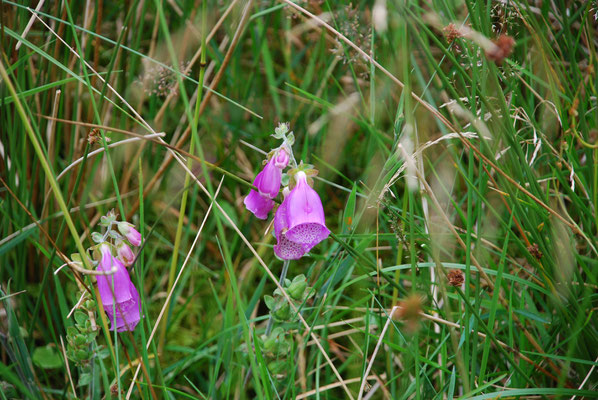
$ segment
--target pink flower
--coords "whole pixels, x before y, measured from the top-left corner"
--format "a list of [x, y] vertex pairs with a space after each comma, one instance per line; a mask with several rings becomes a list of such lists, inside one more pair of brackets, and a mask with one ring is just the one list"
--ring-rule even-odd
[[112, 256], [111, 250], [109, 245], [104, 243], [100, 246], [101, 258], [97, 267], [98, 271], [109, 272], [115, 271], [111, 274], [97, 276], [98, 291], [105, 311], [111, 322], [111, 330], [123, 331], [128, 330], [133, 331], [140, 320], [140, 297], [137, 290], [131, 281], [128, 273], [124, 265], [116, 258]]
[[139, 246], [141, 243], [141, 235], [135, 228], [132, 224], [122, 221], [124, 222], [118, 222], [117, 225], [118, 229], [123, 236], [134, 246]]
[[277, 243], [274, 247], [275, 254], [280, 258], [286, 260], [292, 260], [301, 258], [305, 253], [303, 246], [288, 239], [285, 234], [288, 226], [287, 223], [287, 207], [288, 203], [285, 199], [281, 205], [277, 209], [274, 220], [274, 231]]
[[311, 188], [308, 183], [306, 174], [300, 170], [295, 177], [297, 184], [285, 200], [288, 202], [288, 213], [287, 211], [288, 230], [285, 236], [290, 240], [307, 246], [308, 250], [329, 236], [330, 232], [325, 225], [325, 218], [322, 204], [319, 196], [316, 191]]
[[275, 165], [275, 157], [272, 157], [261, 172], [256, 177], [254, 184], [258, 189], [260, 195], [272, 199], [276, 197], [280, 190], [282, 175], [282, 170]]
[[330, 232], [325, 225], [325, 218], [322, 204], [318, 194], [308, 185], [306, 173], [299, 171], [295, 176], [297, 184], [284, 200], [275, 216], [274, 225], [277, 242], [274, 248], [275, 254], [284, 259], [298, 259], [323, 240], [329, 236]]
[[257, 218], [262, 219], [266, 219], [268, 216], [268, 214], [274, 205], [274, 201], [271, 199], [262, 196], [257, 192], [255, 190], [251, 190], [249, 194], [245, 197], [244, 202], [246, 208], [254, 214]]
[[116, 245], [117, 251], [117, 257], [124, 265], [128, 267], [128, 266], [132, 265], [135, 259], [135, 255], [131, 249], [127, 244], [122, 241], [119, 240]]
[[[258, 173], [253, 183], [257, 187], [258, 191], [252, 189], [249, 194], [245, 197], [244, 202], [246, 208], [254, 214], [258, 219], [266, 219], [274, 204], [273, 198], [277, 196], [280, 190], [282, 175], [282, 169], [276, 166], [277, 154], [268, 161], [268, 162], [262, 171]], [[285, 156], [280, 156], [278, 161], [279, 165], [283, 165]], [[288, 153], [284, 152], [288, 163]]]
[[281, 170], [282, 170], [287, 167], [290, 159], [290, 157], [288, 151], [284, 148], [282, 147], [278, 149], [278, 150], [274, 156], [275, 166]]

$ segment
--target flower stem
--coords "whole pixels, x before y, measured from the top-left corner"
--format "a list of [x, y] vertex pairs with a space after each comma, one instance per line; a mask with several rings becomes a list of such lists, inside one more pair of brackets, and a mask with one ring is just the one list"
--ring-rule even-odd
[[[289, 263], [290, 265], [290, 260], [285, 260], [283, 264], [283, 266], [279, 280], [279, 284], [284, 288], [284, 281], [286, 277], [288, 271]], [[267, 336], [269, 335], [272, 329], [274, 321], [273, 318], [272, 314], [270, 314], [265, 334]]]

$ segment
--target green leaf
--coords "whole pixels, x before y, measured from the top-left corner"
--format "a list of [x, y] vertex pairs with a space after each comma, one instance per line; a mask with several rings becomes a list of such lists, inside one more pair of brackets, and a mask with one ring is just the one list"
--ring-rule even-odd
[[87, 342], [87, 337], [83, 335], [76, 335], [74, 338], [74, 342], [76, 346], [81, 346], [86, 344]]
[[103, 240], [103, 235], [97, 232], [93, 232], [91, 236], [92, 240], [96, 243], [101, 243]]
[[108, 348], [107, 347], [103, 347], [95, 354], [101, 359], [105, 359], [110, 356], [110, 352]]
[[526, 310], [517, 309], [514, 311], [518, 314], [535, 321], [544, 324], [549, 324], [552, 322], [551, 321], [544, 317], [540, 315]]
[[80, 387], [89, 385], [91, 381], [91, 374], [89, 373], [81, 373], [79, 378], [78, 385], [76, 386]]
[[273, 310], [275, 306], [276, 302], [274, 298], [273, 297], [269, 295], [265, 295], [264, 297], [264, 301], [269, 310]]
[[79, 349], [75, 351], [75, 357], [78, 361], [82, 361], [87, 360], [90, 358], [90, 355], [88, 351], [83, 349]]
[[62, 357], [59, 354], [54, 347], [47, 345], [49, 346], [43, 347], [38, 347], [34, 350], [32, 358], [35, 365], [41, 368], [46, 369], [53, 369], [62, 367], [63, 363]]
[[22, 242], [30, 236], [35, 233], [36, 233], [36, 230], [32, 229], [27, 230], [23, 231], [22, 232], [7, 242], [0, 246], [0, 255], [1, 255], [7, 252]]
[[88, 317], [84, 312], [80, 311], [76, 311], [74, 314], [75, 321], [76, 321], [78, 325], [85, 326], [85, 324], [88, 319]]
[[76, 327], [72, 326], [68, 326], [66, 329], [68, 338], [69, 337], [75, 337], [79, 332]]
[[353, 228], [356, 200], [356, 185], [354, 184], [351, 192], [348, 199], [344, 212], [342, 224], [342, 233], [345, 234], [349, 233]]

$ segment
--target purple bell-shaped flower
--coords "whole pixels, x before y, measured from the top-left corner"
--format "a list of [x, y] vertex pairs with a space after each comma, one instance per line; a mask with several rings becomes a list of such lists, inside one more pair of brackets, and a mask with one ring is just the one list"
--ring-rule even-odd
[[244, 202], [246, 208], [254, 214], [258, 219], [266, 219], [270, 210], [274, 207], [274, 203], [273, 199], [277, 196], [280, 190], [282, 175], [282, 170], [288, 165], [289, 159], [289, 154], [285, 150], [281, 148], [276, 153], [267, 163], [262, 171], [258, 173], [253, 183], [257, 187], [258, 191], [252, 189], [249, 194], [245, 197]]
[[287, 228], [286, 237], [293, 242], [302, 244], [306, 252], [323, 240], [329, 236], [330, 232], [325, 224], [325, 218], [322, 203], [319, 196], [315, 190], [311, 188], [307, 181], [307, 176], [302, 170], [295, 174], [296, 185], [285, 200], [287, 203]]
[[275, 165], [275, 157], [272, 157], [267, 163], [264, 168], [256, 177], [254, 184], [258, 189], [260, 195], [273, 200], [278, 194], [280, 190], [282, 175], [282, 170]]
[[246, 208], [254, 214], [258, 218], [263, 220], [267, 218], [270, 211], [274, 206], [274, 200], [261, 196], [259, 193], [252, 189], [249, 194], [245, 197], [244, 202]]
[[[286, 236], [286, 232], [288, 227], [287, 216], [288, 212], [287, 207], [288, 203], [285, 198], [282, 204], [277, 209], [274, 219], [274, 231], [277, 243], [274, 247], [275, 254], [280, 258], [286, 260], [292, 260], [301, 258], [306, 253], [303, 247], [300, 243], [296, 243], [290, 240]], [[285, 189], [285, 191], [289, 189]]]
[[329, 236], [330, 232], [325, 225], [324, 211], [319, 195], [308, 185], [306, 173], [299, 171], [295, 176], [297, 184], [294, 188], [286, 197], [276, 213], [274, 221], [274, 229], [277, 243], [274, 247], [275, 254], [282, 259], [299, 259], [316, 245]]
[[109, 272], [115, 269], [114, 273], [107, 275], [97, 275], [97, 281], [98, 289], [103, 306], [111, 322], [111, 330], [116, 330], [119, 332], [127, 330], [133, 331], [140, 320], [140, 297], [138, 292], [133, 284], [125, 267], [122, 262], [112, 255], [111, 250], [109, 245], [104, 243], [100, 247], [101, 258], [97, 267], [98, 271]]

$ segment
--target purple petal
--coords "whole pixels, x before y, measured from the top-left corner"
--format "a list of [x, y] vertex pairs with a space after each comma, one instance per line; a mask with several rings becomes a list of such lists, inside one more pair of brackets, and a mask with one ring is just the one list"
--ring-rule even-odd
[[116, 319], [110, 318], [112, 322], [111, 330], [115, 329], [119, 332], [126, 331], [126, 330], [133, 331], [140, 320], [140, 299], [139, 294], [132, 282], [130, 286], [130, 291], [132, 295], [132, 300], [119, 305], [120, 307], [117, 311]]
[[105, 310], [109, 320], [111, 321], [111, 330], [120, 332], [128, 330], [133, 331], [140, 320], [140, 300], [139, 293], [135, 287], [131, 282], [129, 289], [132, 296], [131, 300], [122, 303], [118, 303], [115, 305], [115, 309], [107, 309]]
[[275, 165], [278, 168], [282, 170], [283, 169], [287, 167], [289, 162], [290, 158], [289, 154], [286, 149], [282, 148], [280, 148], [274, 157]]
[[126, 237], [129, 242], [134, 246], [139, 246], [141, 243], [141, 234], [136, 229], [132, 228], [131, 228], [128, 235]]
[[286, 237], [285, 232], [287, 225], [287, 209], [288, 203], [285, 199], [281, 205], [277, 209], [274, 220], [274, 230], [277, 241], [277, 243], [274, 247], [274, 251], [277, 256], [282, 259], [288, 260], [301, 258], [305, 253], [303, 247], [300, 243], [296, 243], [290, 240]]
[[117, 224], [118, 229], [123, 236], [125, 236], [128, 241], [134, 246], [139, 246], [141, 243], [141, 235], [134, 227], [134, 225], [124, 221], [122, 221]]
[[274, 247], [274, 251], [277, 256], [282, 259], [287, 260], [293, 260], [300, 259], [305, 253], [305, 252], [301, 244], [288, 240], [285, 234], [281, 234], [278, 239], [277, 243]]
[[133, 265], [132, 264], [135, 259], [135, 255], [131, 249], [128, 245], [121, 241], [119, 242], [121, 243], [117, 243], [117, 258], [126, 266], [128, 266]]
[[266, 165], [263, 170], [259, 173], [254, 182], [254, 185], [258, 188], [260, 195], [264, 196], [271, 199], [275, 198], [278, 194], [280, 190], [282, 175], [282, 170], [276, 167], [274, 158], [272, 158]]
[[297, 173], [297, 184], [285, 200], [288, 202], [287, 207], [288, 230], [285, 235], [291, 241], [312, 247], [326, 238], [327, 238], [330, 232], [325, 225], [325, 220], [323, 208], [319, 195], [308, 184], [304, 173]]
[[278, 208], [277, 208], [274, 219], [274, 234], [277, 239], [288, 227], [287, 216], [287, 207], [288, 203], [286, 197]]
[[303, 223], [305, 224], [300, 224], [290, 229], [286, 232], [286, 236], [288, 239], [303, 245], [306, 252], [325, 239], [329, 236], [330, 232], [326, 226], [316, 223]]
[[254, 214], [257, 218], [262, 219], [266, 219], [270, 211], [274, 206], [274, 201], [268, 198], [263, 197], [259, 193], [252, 189], [249, 194], [245, 197], [244, 202], [246, 208]]
[[112, 256], [109, 252], [102, 252], [102, 258], [98, 266], [98, 270], [106, 272], [111, 271], [112, 267], [116, 266], [116, 272], [111, 275], [97, 275], [97, 281], [98, 289], [102, 303], [105, 309], [112, 309], [114, 303], [123, 303], [132, 300], [132, 296], [129, 287], [131, 283], [129, 275], [124, 265], [116, 258]]

